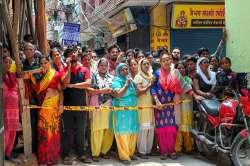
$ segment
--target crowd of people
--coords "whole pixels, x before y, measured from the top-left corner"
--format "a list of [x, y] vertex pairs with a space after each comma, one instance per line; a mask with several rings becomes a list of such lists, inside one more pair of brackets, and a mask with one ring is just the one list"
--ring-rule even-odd
[[[7, 160], [13, 160], [12, 151], [15, 143], [16, 133], [21, 123], [19, 107], [17, 77], [25, 80], [25, 97], [29, 100], [29, 104], [43, 106], [39, 109], [31, 109], [32, 145], [32, 152], [36, 154], [39, 165], [50, 166], [56, 164], [60, 154], [62, 158], [62, 163], [66, 165], [72, 165], [74, 160], [72, 156], [72, 150], [80, 162], [91, 163], [90, 157], [95, 162], [110, 158], [110, 150], [118, 153], [117, 158], [124, 164], [130, 164], [132, 160], [137, 160], [137, 156], [143, 159], [149, 159], [150, 155], [159, 153], [160, 159], [164, 160], [168, 158], [176, 160], [181, 152], [191, 153], [194, 149], [194, 141], [190, 132], [193, 124], [193, 111], [195, 107], [195, 103], [207, 98], [216, 98], [222, 100], [231, 95], [223, 87], [227, 86], [238, 92], [243, 87], [244, 81], [243, 76], [231, 70], [231, 60], [227, 57], [219, 58], [215, 55], [210, 55], [208, 49], [204, 48], [199, 49], [196, 55], [181, 55], [181, 50], [177, 47], [170, 52], [164, 47], [155, 52], [144, 52], [138, 48], [121, 51], [118, 45], [113, 45], [107, 48], [107, 53], [102, 57], [98, 56], [91, 48], [82, 48], [75, 46], [70, 46], [64, 49], [57, 44], [51, 42], [48, 55], [41, 55], [29, 40], [20, 50], [20, 58], [22, 62], [22, 73], [15, 73], [15, 65], [8, 47], [4, 47], [3, 64], [3, 88], [5, 156]], [[64, 110], [64, 106], [107, 106], [122, 107], [118, 111], [108, 111], [101, 107], [93, 111]], [[136, 106], [142, 107], [137, 110], [129, 109]], [[91, 157], [87, 154], [91, 149]]]

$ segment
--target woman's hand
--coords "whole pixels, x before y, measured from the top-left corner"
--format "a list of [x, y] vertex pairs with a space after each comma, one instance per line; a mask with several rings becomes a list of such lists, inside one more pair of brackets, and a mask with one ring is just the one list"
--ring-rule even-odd
[[214, 95], [212, 93], [208, 92], [206, 94], [205, 92], [205, 97], [211, 99]]
[[156, 106], [156, 108], [159, 110], [163, 110], [164, 108], [161, 102], [157, 99], [155, 100]]
[[68, 57], [65, 62], [66, 62], [68, 70], [69, 69], [71, 68], [71, 59], [72, 58]]
[[62, 104], [60, 104], [58, 110], [59, 108], [59, 112], [58, 112], [60, 116], [64, 111], [64, 108]]
[[198, 102], [199, 102], [205, 99], [203, 96], [198, 95], [193, 98]]
[[154, 83], [156, 79], [154, 76], [150, 81], [150, 85], [151, 87]]
[[31, 75], [29, 72], [30, 71], [25, 71], [21, 72], [21, 78], [25, 79], [29, 79]]
[[125, 85], [125, 87], [128, 87], [130, 83], [130, 79], [127, 79]]
[[74, 88], [74, 84], [69, 84], [65, 87], [71, 88]]
[[106, 94], [111, 94], [112, 92], [112, 88], [103, 88], [102, 90], [101, 88], [101, 93]]

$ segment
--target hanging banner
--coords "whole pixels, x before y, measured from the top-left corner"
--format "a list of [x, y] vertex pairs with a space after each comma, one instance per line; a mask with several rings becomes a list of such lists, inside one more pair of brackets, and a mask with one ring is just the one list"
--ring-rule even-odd
[[171, 27], [175, 29], [183, 29], [202, 28], [223, 28], [225, 25], [225, 6], [222, 4], [174, 4], [173, 6]]
[[164, 27], [157, 27], [151, 26], [150, 39], [150, 46], [152, 51], [156, 51], [157, 50], [161, 47], [166, 47], [169, 51], [170, 45], [170, 31], [167, 29], [162, 28]]
[[69, 23], [65, 22], [64, 25], [63, 31], [63, 35], [62, 42], [63, 46], [66, 46], [74, 44], [75, 45], [79, 43], [80, 41], [80, 24]]

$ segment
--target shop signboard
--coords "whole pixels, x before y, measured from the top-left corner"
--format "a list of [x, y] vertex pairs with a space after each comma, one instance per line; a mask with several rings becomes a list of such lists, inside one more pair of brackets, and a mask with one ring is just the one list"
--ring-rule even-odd
[[150, 42], [150, 46], [152, 51], [155, 51], [162, 47], [166, 47], [169, 51], [170, 47], [170, 32], [167, 28], [161, 27], [151, 26]]
[[185, 29], [204, 28], [223, 28], [225, 25], [225, 5], [223, 4], [174, 4], [173, 7], [172, 14], [171, 27], [174, 29]]

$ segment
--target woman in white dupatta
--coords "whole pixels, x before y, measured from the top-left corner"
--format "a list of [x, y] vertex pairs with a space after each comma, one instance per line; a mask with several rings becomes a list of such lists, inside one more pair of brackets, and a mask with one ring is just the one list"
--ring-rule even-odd
[[[137, 149], [139, 153], [139, 157], [144, 158], [142, 159], [147, 159], [148, 157], [147, 155], [150, 153], [152, 148], [154, 136], [154, 112], [153, 108], [144, 108], [140, 110], [138, 110], [139, 120], [139, 124], [140, 130], [138, 136], [137, 145]], [[151, 107], [153, 104], [152, 96], [150, 92], [150, 88], [153, 83], [154, 79], [152, 73], [152, 69], [148, 60], [144, 58], [139, 61], [139, 67], [138, 65], [139, 70], [138, 74], [135, 76], [134, 81], [137, 85], [138, 91], [138, 101], [137, 106], [142, 106]]]
[[213, 90], [213, 88], [216, 84], [216, 73], [210, 70], [209, 65], [209, 61], [206, 57], [202, 57], [198, 59], [196, 69], [196, 73], [194, 77], [193, 84], [194, 82], [194, 89], [196, 93], [204, 98], [210, 99], [214, 97]]

